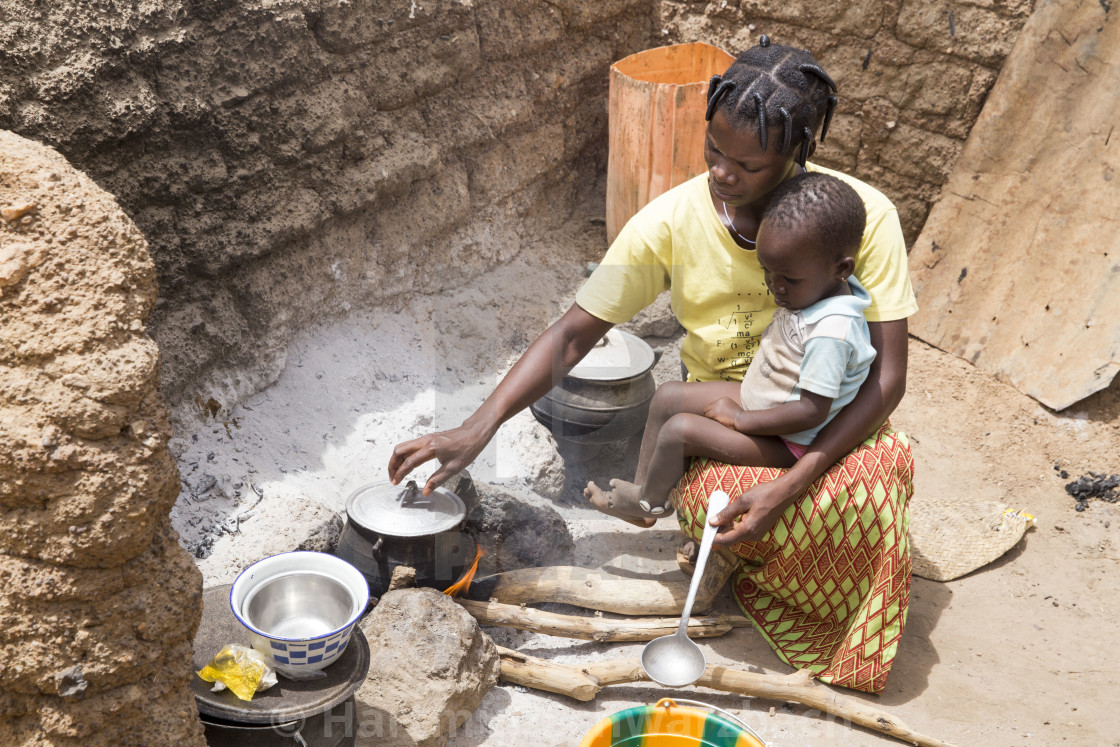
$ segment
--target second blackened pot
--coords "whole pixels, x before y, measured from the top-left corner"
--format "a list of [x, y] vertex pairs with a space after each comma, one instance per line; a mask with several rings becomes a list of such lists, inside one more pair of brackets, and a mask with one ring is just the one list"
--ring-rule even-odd
[[626, 439], [644, 429], [650, 402], [657, 388], [652, 371], [656, 357], [651, 347], [638, 336], [613, 328], [595, 348], [554, 387], [543, 397], [531, 405], [530, 409], [535, 418], [546, 427], [557, 441], [579, 445], [604, 444]]

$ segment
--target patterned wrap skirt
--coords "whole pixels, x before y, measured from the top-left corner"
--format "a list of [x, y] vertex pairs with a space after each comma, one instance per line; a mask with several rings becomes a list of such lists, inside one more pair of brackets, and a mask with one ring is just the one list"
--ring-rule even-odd
[[[882, 692], [905, 623], [911, 583], [911, 559], [908, 541], [909, 501], [913, 492], [913, 459], [906, 436], [886, 425], [819, 478], [799, 500], [789, 507], [763, 539], [732, 545], [731, 550], [741, 561], [732, 578], [733, 593], [740, 607], [783, 661], [798, 669], [808, 669], [824, 682], [874, 693]], [[774, 479], [782, 470], [728, 465], [707, 459], [696, 459], [671, 494], [683, 532], [699, 541], [705, 521], [708, 496], [718, 488], [735, 497], [756, 484]]]

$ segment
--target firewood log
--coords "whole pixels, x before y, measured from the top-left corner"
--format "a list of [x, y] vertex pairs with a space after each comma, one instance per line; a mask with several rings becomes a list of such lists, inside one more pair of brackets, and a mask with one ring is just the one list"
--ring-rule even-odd
[[[949, 743], [915, 732], [896, 717], [852, 697], [843, 695], [826, 685], [815, 680], [810, 672], [802, 670], [785, 675], [761, 674], [710, 664], [695, 685], [747, 696], [767, 698], [785, 702], [797, 702], [920, 747], [952, 747]], [[563, 665], [500, 647], [501, 679], [511, 683], [564, 695], [586, 702], [594, 699], [603, 687], [616, 684], [650, 681], [637, 658], [608, 660], [581, 665]]]
[[[608, 619], [600, 617], [579, 616], [548, 612], [525, 606], [505, 604], [493, 601], [486, 602], [458, 599], [459, 603], [482, 625], [506, 627], [550, 635], [602, 642], [648, 641], [661, 636], [676, 633], [680, 620], [676, 617], [645, 617], [634, 619]], [[741, 616], [720, 614], [701, 617], [690, 617], [687, 634], [696, 638], [721, 636], [733, 629], [750, 625], [749, 619]]]
[[[668, 581], [616, 576], [600, 571], [568, 566], [554, 566], [509, 571], [475, 580], [465, 594], [465, 598], [480, 601], [492, 600], [509, 604], [552, 602], [629, 615], [680, 615], [687, 595], [690, 579]], [[710, 610], [719, 592], [726, 583], [736, 564], [721, 552], [714, 552], [709, 559], [694, 604], [694, 611], [701, 614]]]

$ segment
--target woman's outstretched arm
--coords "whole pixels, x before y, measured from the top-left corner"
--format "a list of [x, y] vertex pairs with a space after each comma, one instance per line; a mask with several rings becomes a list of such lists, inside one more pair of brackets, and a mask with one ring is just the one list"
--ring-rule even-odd
[[728, 508], [716, 516], [713, 523], [727, 526], [738, 516], [742, 516], [742, 521], [716, 536], [716, 543], [726, 545], [759, 539], [772, 528], [786, 508], [795, 500], [822, 474], [876, 430], [896, 408], [904, 395], [907, 368], [908, 340], [907, 321], [902, 319], [888, 322], [869, 323], [870, 339], [877, 353], [866, 380], [853, 400], [820, 432], [807, 451], [787, 472], [770, 482], [758, 484], [732, 501]]
[[457, 428], [429, 434], [397, 445], [388, 463], [389, 479], [396, 485], [415, 468], [433, 458], [439, 461], [440, 467], [426, 482], [423, 491], [426, 495], [452, 475], [469, 465], [485, 447], [505, 421], [543, 396], [600, 340], [613, 325], [594, 316], [574, 303], [569, 310], [535, 340], [481, 406]]

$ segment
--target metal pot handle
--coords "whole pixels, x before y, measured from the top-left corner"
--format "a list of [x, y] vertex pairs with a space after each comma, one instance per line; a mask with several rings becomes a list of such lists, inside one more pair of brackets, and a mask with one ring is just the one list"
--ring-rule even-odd
[[663, 698], [657, 702], [656, 707], [666, 707], [666, 708], [680, 704], [695, 706], [714, 712], [733, 722], [741, 727], [757, 740], [764, 747], [766, 747], [766, 742], [751, 727], [729, 712], [716, 706], [706, 703], [698, 701], [686, 699]]
[[382, 550], [384, 543], [384, 538], [380, 536], [378, 537], [371, 547], [371, 554], [376, 560], [381, 561], [382, 559]]

